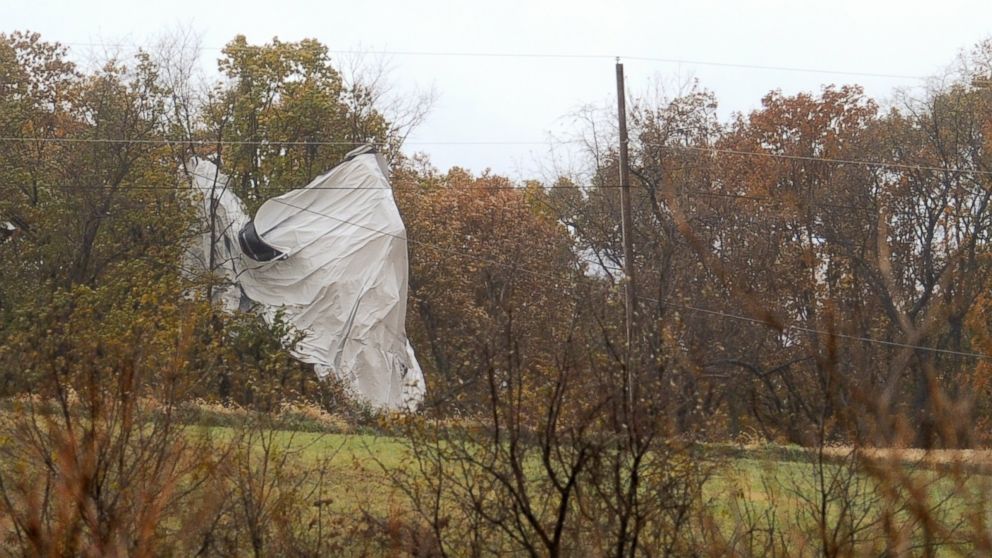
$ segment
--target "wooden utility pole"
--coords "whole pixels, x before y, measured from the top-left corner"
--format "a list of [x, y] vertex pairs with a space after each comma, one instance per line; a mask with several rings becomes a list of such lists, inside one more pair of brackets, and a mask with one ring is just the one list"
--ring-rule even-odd
[[633, 396], [633, 386], [631, 370], [631, 354], [633, 350], [634, 332], [634, 316], [636, 305], [634, 277], [634, 259], [632, 241], [631, 202], [629, 184], [628, 153], [628, 138], [626, 118], [624, 76], [623, 65], [617, 57], [616, 68], [616, 75], [618, 110], [619, 146], [619, 167], [621, 203], [621, 217], [623, 248], [623, 259], [626, 329], [626, 390], [629, 402]]

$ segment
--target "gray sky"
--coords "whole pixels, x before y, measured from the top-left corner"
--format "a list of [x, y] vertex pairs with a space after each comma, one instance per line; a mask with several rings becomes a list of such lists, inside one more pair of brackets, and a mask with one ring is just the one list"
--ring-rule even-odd
[[[131, 0], [98, 1], [4, 0], [2, 31], [31, 29], [48, 39], [68, 43], [143, 43], [185, 25], [200, 34], [208, 61], [234, 34], [245, 34], [254, 43], [277, 37], [286, 41], [314, 37], [333, 49], [614, 55], [916, 76], [936, 75], [960, 52], [992, 34], [992, 2], [956, 0], [938, 2], [847, 0], [813, 2], [800, 0], [586, 1], [581, 0], [473, 2], [412, 1], [326, 2], [240, 0], [236, 2], [175, 0], [152, 2]], [[392, 81], [401, 92], [434, 86], [440, 96], [427, 122], [411, 138], [407, 151], [426, 151], [440, 169], [458, 165], [478, 172], [487, 167], [517, 179], [538, 174], [547, 159], [547, 147], [539, 145], [431, 145], [419, 142], [518, 142], [547, 140], [549, 133], [564, 134], [574, 126], [567, 117], [582, 105], [613, 103], [615, 92], [613, 59], [466, 57], [391, 55]], [[919, 85], [910, 79], [752, 69], [624, 59], [628, 88], [637, 95], [659, 82], [672, 85], [693, 76], [719, 96], [723, 115], [755, 108], [768, 90], [818, 90], [823, 83], [861, 83], [872, 96], [885, 100], [895, 87]]]

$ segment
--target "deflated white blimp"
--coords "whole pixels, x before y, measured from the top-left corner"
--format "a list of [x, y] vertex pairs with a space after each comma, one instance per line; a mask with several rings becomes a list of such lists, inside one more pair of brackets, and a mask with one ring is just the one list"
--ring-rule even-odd
[[[296, 357], [315, 366], [318, 375], [334, 374], [352, 388], [355, 396], [379, 408], [412, 409], [424, 398], [424, 377], [405, 334], [408, 270], [406, 231], [394, 201], [382, 158], [367, 146], [349, 153], [345, 161], [304, 187], [267, 200], [250, 220], [240, 200], [227, 187], [227, 178], [210, 162], [192, 160], [188, 168], [194, 188], [202, 192], [202, 215], [209, 226], [209, 213], [214, 212], [213, 234], [208, 229], [197, 255], [205, 269], [213, 269], [229, 280], [229, 286], [216, 294], [229, 311], [256, 305], [269, 322], [281, 311], [283, 318], [307, 336], [293, 349]], [[212, 263], [210, 256], [211, 237], [214, 245]]]

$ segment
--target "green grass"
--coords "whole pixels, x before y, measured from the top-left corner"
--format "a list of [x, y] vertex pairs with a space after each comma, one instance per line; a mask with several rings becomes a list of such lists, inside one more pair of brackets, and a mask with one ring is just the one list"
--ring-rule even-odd
[[[398, 438], [371, 434], [348, 434], [279, 430], [274, 432], [273, 445], [278, 448], [288, 448], [299, 453], [304, 460], [315, 462], [328, 458], [331, 466], [352, 465], [356, 460], [372, 464], [377, 459], [386, 467], [400, 467], [405, 451], [405, 446], [402, 440]], [[209, 427], [204, 430], [219, 443], [229, 441], [236, 431], [231, 427]]]
[[[372, 434], [349, 434], [283, 430], [275, 430], [268, 441], [278, 452], [289, 451], [294, 453], [293, 460], [302, 467], [314, 469], [325, 466], [326, 472], [317, 499], [330, 499], [332, 511], [343, 513], [370, 513], [382, 517], [398, 507], [403, 507], [402, 497], [390, 483], [387, 471], [395, 470], [404, 466], [405, 446], [402, 439]], [[210, 436], [219, 449], [231, 441], [236, 432], [234, 428], [223, 426], [200, 427], [200, 433]], [[254, 442], [254, 450], [261, 453], [261, 443], [257, 438]], [[316, 484], [318, 478], [314, 473], [310, 480]]]
[[[921, 513], [933, 519], [945, 531], [935, 536], [946, 543], [938, 547], [937, 555], [970, 555], [974, 550], [970, 542], [975, 534], [972, 521], [979, 517], [992, 518], [992, 477], [971, 471], [956, 474], [907, 462], [898, 465], [898, 482], [887, 476], [881, 479], [847, 463], [838, 461], [819, 464], [808, 460], [772, 459], [763, 451], [760, 457], [737, 457], [730, 460], [705, 486], [704, 493], [711, 503], [715, 516], [726, 531], [744, 519], [756, 520], [761, 527], [791, 534], [792, 545], [798, 548], [817, 543], [819, 521], [825, 516], [828, 529], [833, 529], [844, 520], [844, 525], [859, 532], [858, 539], [864, 541], [859, 553], [876, 554], [884, 534], [885, 511], [891, 512], [895, 527], [910, 526], [909, 545], [922, 545], [924, 540]], [[913, 510], [913, 503], [921, 503], [922, 507]]]
[[[819, 486], [821, 472], [828, 482], [835, 477], [852, 479], [845, 496], [853, 503], [854, 511], [847, 519], [862, 527], [879, 529], [877, 521], [883, 509], [877, 483], [862, 472], [853, 472], [839, 462], [826, 462], [818, 466], [793, 448], [773, 448], [773, 451], [717, 452], [720, 464], [704, 486], [703, 495], [722, 530], [733, 531], [748, 514], [769, 526], [815, 537], [816, 516], [821, 512]], [[400, 438], [365, 434], [298, 432], [281, 430], [273, 432], [274, 447], [290, 449], [298, 454], [305, 466], [327, 461], [331, 475], [326, 481], [321, 494], [333, 496], [335, 510], [346, 513], [350, 510], [362, 510], [382, 516], [407, 506], [401, 493], [389, 484], [389, 473], [409, 466], [406, 442]], [[955, 478], [936, 470], [906, 467], [907, 477], [925, 489], [935, 508], [933, 514], [949, 525], [961, 524], [976, 512], [992, 515], [992, 476], [970, 475]], [[229, 441], [235, 431], [230, 427], [202, 427], [218, 443]], [[829, 524], [841, 516], [836, 499], [826, 507]], [[899, 511], [897, 517], [908, 521], [912, 515], [906, 511]]]

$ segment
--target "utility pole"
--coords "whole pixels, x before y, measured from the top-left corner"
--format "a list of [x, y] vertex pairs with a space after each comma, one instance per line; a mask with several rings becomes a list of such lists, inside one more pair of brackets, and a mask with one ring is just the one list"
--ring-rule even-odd
[[633, 402], [633, 385], [631, 368], [631, 355], [633, 351], [634, 331], [634, 316], [636, 305], [634, 278], [634, 259], [632, 241], [631, 202], [629, 184], [628, 153], [628, 138], [626, 118], [624, 75], [623, 66], [618, 57], [616, 64], [616, 75], [618, 110], [619, 146], [619, 165], [621, 204], [621, 217], [623, 248], [623, 259], [626, 329], [626, 349], [625, 353], [626, 367], [625, 390], [629, 404]]

